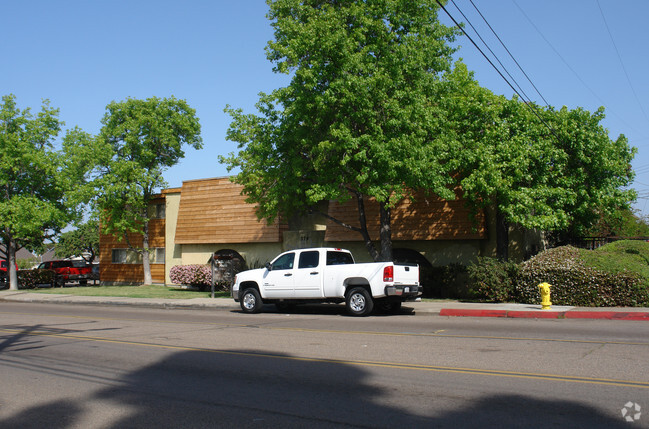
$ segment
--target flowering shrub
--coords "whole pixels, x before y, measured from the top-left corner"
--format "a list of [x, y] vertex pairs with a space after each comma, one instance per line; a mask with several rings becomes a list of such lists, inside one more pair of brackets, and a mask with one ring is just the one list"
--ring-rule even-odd
[[637, 273], [629, 271], [621, 271], [616, 273], [606, 272], [584, 264], [581, 252], [593, 252], [585, 250], [580, 250], [570, 246], [565, 246], [546, 251], [521, 264], [520, 275], [514, 287], [514, 297], [517, 302], [539, 304], [540, 300], [538, 284], [546, 282], [552, 285], [551, 292], [551, 300], [553, 304], [560, 305], [589, 306], [640, 306], [649, 304], [649, 293], [643, 278]]
[[211, 267], [208, 265], [178, 265], [172, 267], [170, 271], [170, 278], [173, 283], [198, 287], [201, 289], [205, 289], [211, 286], [212, 276]]

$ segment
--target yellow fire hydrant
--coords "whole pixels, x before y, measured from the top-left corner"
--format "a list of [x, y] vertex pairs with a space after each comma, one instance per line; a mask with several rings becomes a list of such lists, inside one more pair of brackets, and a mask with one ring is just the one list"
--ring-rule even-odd
[[550, 300], [550, 289], [551, 285], [545, 282], [538, 285], [538, 286], [540, 290], [542, 301], [541, 299], [542, 310], [547, 310], [551, 309], [552, 304]]

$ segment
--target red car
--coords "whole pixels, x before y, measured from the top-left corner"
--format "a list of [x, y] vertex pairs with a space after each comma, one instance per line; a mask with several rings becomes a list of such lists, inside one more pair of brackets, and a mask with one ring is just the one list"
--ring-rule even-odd
[[[0, 260], [0, 283], [6, 283], [8, 278], [8, 264], [6, 260]], [[18, 267], [16, 264], [16, 271], [18, 271]]]
[[88, 279], [92, 279], [92, 267], [88, 265], [83, 261], [59, 260], [54, 260], [50, 261], [44, 262], [38, 266], [38, 269], [48, 269], [56, 272], [56, 283], [62, 285], [69, 281], [79, 281], [80, 284], [86, 284]]

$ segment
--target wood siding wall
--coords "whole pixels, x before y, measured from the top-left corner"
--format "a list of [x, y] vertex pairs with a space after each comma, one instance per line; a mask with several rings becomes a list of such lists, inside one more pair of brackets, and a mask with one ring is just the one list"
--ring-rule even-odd
[[[144, 279], [143, 268], [141, 264], [116, 264], [112, 263], [112, 249], [128, 249], [128, 243], [124, 239], [120, 240], [116, 236], [105, 234], [100, 234], [100, 282], [142, 283]], [[152, 219], [149, 223], [149, 247], [165, 248], [165, 219]], [[165, 279], [165, 264], [157, 264], [151, 264], [151, 270], [152, 280], [156, 283], [164, 283]], [[134, 246], [142, 246], [142, 234], [129, 234], [128, 241]], [[164, 200], [155, 200], [156, 203], [164, 202]]]
[[[392, 240], [437, 240], [482, 239], [487, 238], [484, 212], [480, 212], [475, 221], [471, 220], [469, 211], [464, 206], [464, 200], [448, 201], [433, 197], [417, 194], [414, 201], [406, 198], [392, 210]], [[359, 226], [357, 203], [355, 198], [343, 204], [331, 201], [329, 205], [329, 215], [346, 223], [353, 226]], [[328, 219], [326, 229], [325, 240], [333, 242], [340, 241], [363, 241], [360, 233], [348, 229]], [[379, 240], [379, 205], [375, 200], [365, 201], [369, 233], [373, 240]]]
[[183, 182], [175, 238], [175, 244], [200, 244], [281, 242], [282, 232], [287, 228], [283, 225], [274, 224], [268, 225], [265, 220], [259, 221], [255, 212], [255, 205], [245, 203], [245, 196], [241, 195], [242, 186], [231, 182], [228, 177]]

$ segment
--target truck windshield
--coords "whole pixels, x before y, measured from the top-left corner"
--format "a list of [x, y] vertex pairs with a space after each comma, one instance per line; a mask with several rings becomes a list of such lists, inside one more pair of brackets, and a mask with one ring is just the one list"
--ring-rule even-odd
[[346, 252], [331, 251], [327, 251], [327, 258], [326, 265], [337, 265], [354, 264], [353, 258], [351, 254]]

